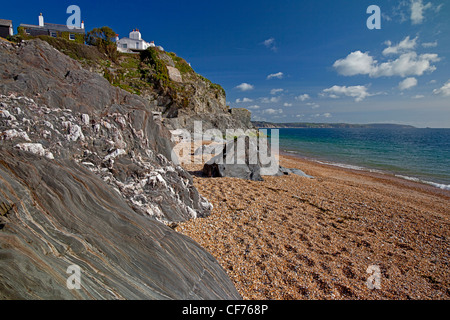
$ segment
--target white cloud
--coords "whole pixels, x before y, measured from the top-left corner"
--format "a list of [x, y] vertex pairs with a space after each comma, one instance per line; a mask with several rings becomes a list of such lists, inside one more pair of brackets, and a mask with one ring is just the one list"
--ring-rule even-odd
[[320, 107], [320, 105], [316, 103], [308, 103], [305, 105], [311, 106], [312, 109], [316, 109]]
[[291, 103], [284, 103], [284, 105], [282, 106], [287, 107], [291, 107], [294, 105]]
[[416, 99], [421, 99], [426, 97], [423, 95], [416, 95], [411, 98]]
[[246, 83], [243, 83], [235, 87], [237, 89], [244, 92], [245, 91], [249, 91], [254, 89], [254, 86], [250, 84]]
[[422, 43], [422, 46], [425, 48], [437, 47], [438, 43], [439, 42], [436, 41], [432, 42]]
[[409, 4], [410, 6], [410, 0], [401, 0], [403, 1], [398, 1], [398, 5], [394, 7], [393, 8], [391, 14], [392, 17], [398, 18], [399, 22], [402, 23], [408, 20], [407, 16], [404, 9], [405, 9], [407, 6], [409, 11], [410, 9]]
[[275, 95], [284, 91], [284, 89], [272, 89], [270, 93], [273, 95]]
[[450, 80], [448, 80], [441, 88], [433, 90], [433, 93], [437, 95], [439, 95], [446, 96], [444, 97], [450, 96]]
[[246, 109], [255, 110], [261, 109], [260, 108], [260, 106], [256, 105], [251, 105], [253, 106], [246, 107]]
[[339, 98], [343, 96], [346, 96], [354, 98], [356, 102], [360, 102], [364, 100], [366, 97], [374, 95], [368, 92], [368, 88], [365, 86], [338, 86], [336, 85], [332, 87], [327, 89], [323, 89], [323, 96], [327, 96], [331, 98]]
[[370, 74], [372, 71], [376, 62], [368, 53], [364, 53], [358, 50], [349, 54], [346, 58], [337, 60], [333, 65], [339, 74], [346, 76], [352, 76], [360, 74]]
[[384, 49], [382, 53], [383, 55], [396, 54], [413, 50], [417, 45], [417, 41], [418, 37], [415, 38], [411, 40], [409, 36], [407, 36], [407, 37], [398, 43], [397, 45], [393, 46], [391, 41], [386, 41], [385, 44], [389, 46], [385, 49]]
[[310, 99], [310, 98], [309, 94], [303, 94], [295, 98], [296, 100], [305, 101], [309, 99]]
[[276, 47], [276, 43], [274, 38], [272, 37], [268, 39], [264, 41], [263, 40], [263, 45], [267, 48], [275, 52], [279, 49]]
[[444, 3], [440, 4], [435, 8], [435, 12], [438, 13], [440, 11], [444, 4], [442, 4]]
[[381, 64], [374, 67], [370, 75], [371, 77], [392, 76], [399, 76], [403, 77], [412, 76], [420, 76], [427, 72], [432, 72], [436, 70], [436, 67], [431, 63], [441, 61], [437, 54], [423, 54], [419, 55], [413, 51], [408, 53], [402, 54], [399, 58], [393, 61], [389, 61]]
[[253, 99], [248, 98], [244, 97], [243, 99], [236, 99], [236, 103], [246, 103], [253, 102]]
[[279, 97], [273, 97], [269, 98], [265, 97], [264, 98], [260, 98], [261, 102], [264, 103], [277, 103], [282, 99]]
[[385, 76], [398, 76], [402, 77], [413, 76], [420, 76], [427, 72], [432, 72], [436, 70], [436, 67], [431, 64], [434, 62], [441, 61], [437, 54], [423, 54], [419, 55], [415, 52], [410, 52], [404, 53], [395, 60], [389, 60], [388, 62], [380, 63], [374, 59], [366, 52], [357, 51], [351, 53], [345, 58], [336, 61], [333, 66], [339, 74], [346, 76], [363, 75], [368, 75], [375, 78]]
[[252, 114], [252, 121], [266, 121], [268, 120], [264, 117], [262, 117], [256, 114]]
[[424, 18], [424, 11], [431, 8], [433, 6], [430, 2], [425, 5], [423, 4], [423, 0], [411, 0], [411, 18], [412, 24], [420, 24], [423, 22]]
[[274, 38], [270, 38], [268, 39], [263, 42], [266, 47], [269, 47], [274, 44], [275, 40]]
[[418, 83], [417, 79], [413, 77], [409, 77], [411, 78], [407, 78], [400, 82], [398, 87], [399, 87], [400, 90], [406, 90], [411, 88], [417, 85]]
[[277, 72], [279, 73], [270, 74], [267, 76], [267, 80], [274, 79], [272, 78], [282, 79], [284, 76], [283, 72]]
[[382, 18], [386, 20], [387, 21], [392, 21], [392, 18], [388, 15], [386, 13], [382, 12], [381, 14]]
[[330, 113], [323, 113], [325, 114], [316, 113], [318, 114], [314, 114], [309, 117], [315, 118], [322, 117], [328, 118], [332, 117], [332, 114]]
[[[423, 0], [400, 0], [402, 1], [397, 1], [398, 5], [394, 7], [390, 13], [390, 17], [399, 18], [399, 22], [402, 23], [407, 21], [410, 17], [412, 24], [421, 24], [425, 19], [425, 14], [427, 10], [433, 10], [436, 14], [440, 11], [444, 4], [434, 5], [430, 2], [424, 4]], [[382, 13], [383, 18], [385, 13]]]
[[263, 114], [268, 114], [272, 115], [277, 114], [282, 114], [283, 112], [283, 110], [282, 109], [278, 109], [278, 110], [270, 108], [271, 109], [267, 109], [263, 111]]

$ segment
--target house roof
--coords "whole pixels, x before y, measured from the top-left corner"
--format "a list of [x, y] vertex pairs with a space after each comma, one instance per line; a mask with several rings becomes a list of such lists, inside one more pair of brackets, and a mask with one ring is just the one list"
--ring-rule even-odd
[[146, 41], [142, 39], [138, 40], [140, 39], [132, 39], [128, 37], [122, 37], [124, 38], [120, 38], [119, 41], [124, 40], [129, 40], [137, 42], [146, 42]]
[[77, 28], [73, 29], [69, 29], [66, 25], [47, 23], [44, 23], [44, 24], [43, 28], [37, 25], [24, 24], [20, 24], [20, 27], [36, 29], [48, 31], [58, 31], [62, 32], [81, 33], [85, 34], [85, 29], [81, 29]]
[[12, 20], [10, 20], [0, 19], [0, 26], [5, 26], [9, 27], [12, 26]]

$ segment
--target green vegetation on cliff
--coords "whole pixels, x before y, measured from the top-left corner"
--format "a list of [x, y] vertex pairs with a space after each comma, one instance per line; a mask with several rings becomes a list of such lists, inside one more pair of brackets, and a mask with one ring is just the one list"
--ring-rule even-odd
[[182, 75], [189, 73], [193, 74], [195, 72], [194, 71], [191, 67], [183, 58], [179, 57], [174, 53], [172, 52], [168, 52], [170, 53], [167, 53], [172, 59], [175, 64], [175, 67], [179, 70]]
[[[87, 45], [76, 41], [71, 41], [66, 37], [38, 36], [41, 40], [45, 41], [61, 52], [78, 61], [92, 70], [102, 74], [111, 84], [132, 93], [141, 95], [150, 90], [155, 90], [170, 94], [183, 105], [187, 104], [189, 90], [185, 90], [188, 83], [203, 81], [210, 90], [218, 92], [216, 96], [225, 95], [225, 90], [219, 85], [196, 73], [186, 61], [172, 52], [164, 52], [153, 46], [139, 54], [119, 53], [114, 42], [115, 33], [110, 27], [101, 27], [88, 32], [85, 38]], [[178, 68], [184, 82], [176, 82], [171, 79], [168, 72], [167, 66]], [[12, 40], [18, 42], [35, 38], [25, 34], [22, 30], [18, 29], [18, 35], [14, 36]]]
[[[213, 127], [224, 126], [241, 126], [241, 114], [233, 114], [231, 109], [226, 106], [226, 94], [223, 88], [195, 72], [188, 62], [174, 53], [162, 50], [158, 47], [152, 47], [138, 53], [122, 53], [117, 51], [116, 44], [112, 42], [113, 29], [105, 27], [89, 31], [86, 41], [92, 45], [82, 44], [67, 40], [61, 37], [56, 38], [45, 36], [38, 37], [66, 55], [77, 61], [86, 69], [101, 75], [111, 84], [126, 91], [140, 96], [149, 102], [152, 111], [161, 112], [163, 119], [179, 119], [169, 123], [173, 127], [182, 127], [189, 126], [194, 119], [207, 118], [205, 121]], [[17, 35], [14, 40], [18, 42], [35, 38], [27, 35]], [[249, 114], [243, 114], [244, 127], [251, 126]]]

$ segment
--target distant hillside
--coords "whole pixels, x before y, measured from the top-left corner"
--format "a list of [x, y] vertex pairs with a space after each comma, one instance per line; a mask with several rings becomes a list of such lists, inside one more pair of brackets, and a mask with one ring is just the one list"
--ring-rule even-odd
[[252, 121], [253, 125], [258, 128], [415, 128], [409, 125], [395, 124], [358, 124], [336, 123], [273, 123], [261, 121]]

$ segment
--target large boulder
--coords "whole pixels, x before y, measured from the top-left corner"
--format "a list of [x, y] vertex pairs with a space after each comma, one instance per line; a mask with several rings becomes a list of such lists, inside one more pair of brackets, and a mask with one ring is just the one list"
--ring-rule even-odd
[[203, 169], [204, 174], [209, 177], [230, 177], [256, 181], [262, 181], [261, 172], [261, 162], [258, 153], [257, 139], [253, 139], [248, 136], [242, 136], [227, 143], [222, 152], [205, 163]]
[[[212, 256], [191, 240], [159, 222], [136, 213], [116, 191], [95, 174], [73, 160], [53, 160], [23, 151], [0, 147], [0, 203], [1, 207], [0, 226], [0, 299], [181, 299], [241, 299], [225, 272]], [[72, 273], [66, 273], [73, 264], [80, 268], [80, 290], [72, 289], [66, 285]]]
[[[194, 152], [194, 155], [202, 155], [207, 156], [211, 154], [215, 154], [219, 149], [220, 154], [214, 156], [204, 164], [203, 170], [203, 174], [208, 177], [230, 177], [258, 181], [263, 181], [262, 176], [281, 176], [293, 174], [306, 178], [315, 178], [298, 169], [291, 169], [279, 166], [277, 154], [271, 152], [271, 147], [267, 139], [252, 137], [247, 135], [243, 135], [228, 142], [224, 145], [218, 144], [203, 145]], [[267, 145], [267, 148], [262, 149], [261, 145]]]

